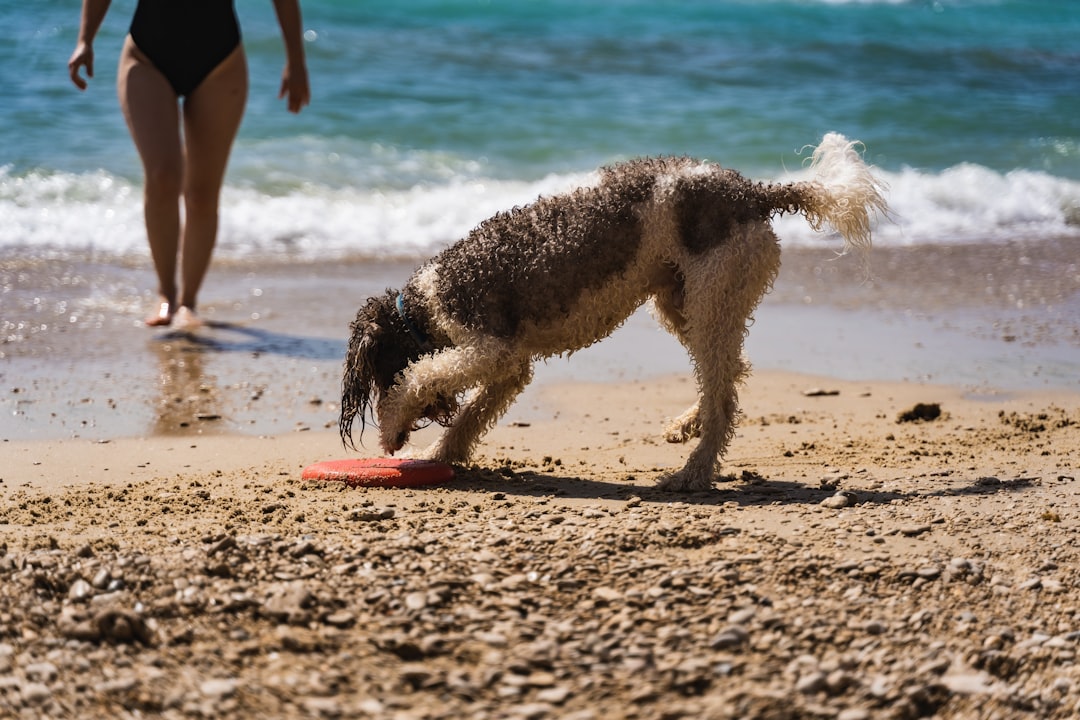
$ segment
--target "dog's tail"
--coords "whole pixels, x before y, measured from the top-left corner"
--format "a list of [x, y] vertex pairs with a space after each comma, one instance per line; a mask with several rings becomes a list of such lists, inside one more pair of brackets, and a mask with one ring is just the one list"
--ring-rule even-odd
[[813, 180], [772, 186], [768, 189], [775, 193], [774, 207], [783, 210], [797, 210], [803, 214], [813, 229], [821, 231], [826, 223], [842, 236], [845, 242], [845, 251], [853, 249], [866, 250], [871, 247], [871, 221], [874, 211], [888, 215], [888, 206], [881, 193], [887, 186], [877, 179], [859, 154], [860, 143], [850, 141], [839, 133], [827, 133], [811, 155], [810, 169], [817, 171]]

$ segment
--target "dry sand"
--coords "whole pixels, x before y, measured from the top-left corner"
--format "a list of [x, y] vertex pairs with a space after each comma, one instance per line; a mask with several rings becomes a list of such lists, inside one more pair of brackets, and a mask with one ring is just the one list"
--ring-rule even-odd
[[[750, 336], [757, 369], [741, 396], [745, 415], [713, 492], [673, 498], [652, 489], [658, 476], [681, 465], [689, 449], [661, 441], [662, 422], [691, 403], [694, 386], [683, 370], [655, 378], [664, 365], [630, 328], [632, 349], [574, 359], [596, 383], [571, 383], [558, 364], [516, 404], [451, 484], [422, 490], [355, 489], [299, 481], [303, 466], [346, 454], [333, 430], [340, 332], [305, 324], [302, 341], [264, 318], [247, 332], [255, 346], [199, 344], [191, 355], [156, 349], [183, 341], [144, 341], [122, 361], [105, 349], [70, 369], [31, 345], [7, 344], [3, 375], [9, 412], [0, 443], [0, 716], [33, 718], [201, 717], [486, 718], [1067, 718], [1080, 714], [1080, 546], [1080, 398], [1074, 390], [1076, 266], [1048, 291], [1023, 274], [1033, 263], [1007, 265], [1020, 279], [973, 277], [1004, 295], [950, 336], [967, 305], [926, 290], [900, 303], [904, 282], [945, 272], [945, 261], [914, 269], [899, 250], [886, 282], [836, 287], [828, 261], [791, 262]], [[814, 307], [825, 290], [840, 309], [849, 297], [889, 298], [867, 325], [839, 322], [853, 335], [875, 331], [898, 344], [892, 353], [947, 384], [931, 384], [897, 365], [861, 380], [872, 353], [838, 352], [832, 372], [814, 376], [763, 370], [761, 356], [794, 342], [785, 358], [823, 363], [845, 340], [783, 323]], [[1017, 382], [1010, 387], [977, 376], [969, 383], [945, 360], [926, 361], [931, 338], [961, 338], [940, 352], [990, 362], [977, 343], [993, 343]], [[938, 404], [940, 417], [907, 422], [897, 419], [918, 404]], [[90, 336], [73, 331], [52, 336], [50, 349]], [[79, 369], [117, 367], [114, 378], [80, 377]], [[143, 384], [133, 367], [163, 357]], [[929, 322], [896, 325], [896, 314]]]

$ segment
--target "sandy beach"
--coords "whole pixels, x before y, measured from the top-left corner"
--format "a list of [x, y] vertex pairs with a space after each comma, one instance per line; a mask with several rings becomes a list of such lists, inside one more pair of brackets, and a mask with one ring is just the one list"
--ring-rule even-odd
[[[1080, 275], [1065, 242], [1031, 245], [895, 249], [875, 252], [869, 276], [827, 251], [786, 252], [781, 279], [759, 312], [746, 349], [756, 368], [742, 394], [744, 417], [713, 492], [675, 498], [652, 489], [658, 476], [681, 465], [689, 448], [662, 442], [662, 423], [692, 402], [694, 387], [683, 352], [641, 313], [609, 340], [567, 360], [551, 361], [451, 483], [424, 490], [354, 489], [299, 480], [306, 464], [346, 454], [336, 433], [337, 391], [348, 323], [363, 298], [406, 277], [411, 263], [213, 269], [206, 289], [209, 329], [193, 338], [137, 328], [145, 303], [146, 268], [64, 267], [52, 277], [80, 278], [64, 311], [34, 309], [36, 275], [5, 260], [4, 321], [10, 325], [0, 361], [4, 410], [0, 441], [0, 714], [21, 717], [722, 718], [1067, 718], [1080, 713], [1080, 546], [1080, 390], [1077, 363]], [[941, 410], [933, 419], [900, 420], [919, 403]], [[104, 283], [114, 289], [107, 304], [94, 293]]]

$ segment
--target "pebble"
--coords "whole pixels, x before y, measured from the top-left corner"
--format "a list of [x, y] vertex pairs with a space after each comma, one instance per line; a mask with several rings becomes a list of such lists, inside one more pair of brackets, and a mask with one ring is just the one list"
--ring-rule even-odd
[[35, 663], [24, 666], [23, 671], [29, 680], [48, 684], [55, 681], [58, 676], [58, 668], [52, 663], [45, 662], [41, 663]]
[[216, 699], [220, 699], [230, 697], [236, 693], [239, 685], [235, 679], [211, 679], [202, 682], [199, 688], [202, 695]]
[[605, 586], [597, 587], [593, 592], [593, 595], [599, 600], [606, 603], [613, 603], [621, 601], [624, 595], [617, 589]]
[[396, 516], [396, 509], [387, 507], [385, 508], [360, 508], [352, 510], [348, 517], [349, 520], [357, 522], [374, 522], [392, 519]]
[[925, 579], [932, 580], [939, 578], [941, 574], [941, 568], [935, 565], [925, 565], [918, 568], [916, 572], [918, 576]]
[[25, 703], [32, 705], [39, 705], [50, 699], [53, 693], [46, 684], [35, 682], [27, 682], [22, 685], [21, 695]]
[[93, 586], [85, 580], [80, 578], [73, 582], [68, 592], [68, 598], [75, 602], [81, 602], [93, 594], [94, 590]]
[[804, 694], [811, 694], [823, 691], [827, 688], [827, 675], [822, 672], [813, 672], [799, 678], [795, 685], [795, 690]]
[[820, 505], [827, 508], [838, 509], [854, 506], [857, 502], [857, 495], [850, 491], [842, 490], [837, 492], [833, 495], [821, 501]]
[[733, 625], [719, 632], [710, 643], [710, 647], [715, 650], [726, 649], [740, 646], [747, 642], [749, 638], [749, 633], [742, 626]]
[[861, 708], [845, 708], [838, 713], [835, 720], [869, 720], [872, 716], [868, 710]]

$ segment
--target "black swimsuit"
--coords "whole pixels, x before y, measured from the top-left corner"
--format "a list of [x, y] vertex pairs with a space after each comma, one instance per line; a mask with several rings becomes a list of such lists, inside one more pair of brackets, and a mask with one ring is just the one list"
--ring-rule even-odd
[[164, 75], [178, 96], [188, 96], [240, 43], [241, 37], [233, 0], [139, 0], [129, 31], [134, 43]]

